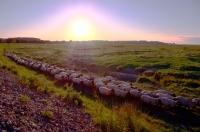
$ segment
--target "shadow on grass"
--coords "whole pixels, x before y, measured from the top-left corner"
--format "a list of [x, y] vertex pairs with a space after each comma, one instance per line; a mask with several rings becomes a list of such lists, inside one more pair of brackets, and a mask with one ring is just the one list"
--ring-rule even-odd
[[[121, 105], [126, 102], [128, 102], [132, 104], [140, 110], [155, 118], [162, 120], [165, 122], [174, 126], [189, 130], [192, 130], [190, 129], [196, 127], [194, 128], [200, 127], [199, 125], [200, 123], [200, 115], [199, 111], [200, 107], [195, 108], [191, 109], [186, 108], [182, 107], [178, 107], [173, 109], [162, 107], [164, 106], [154, 106], [142, 103], [140, 99], [135, 99], [128, 95], [124, 98], [120, 97], [117, 97], [113, 95], [108, 97], [100, 95], [100, 94], [94, 91], [92, 92], [90, 91], [91, 89], [81, 87], [81, 88], [77, 86], [73, 86], [74, 89], [82, 92], [82, 94], [83, 94], [89, 98], [94, 99], [98, 99], [105, 103], [105, 107], [112, 109], [113, 106], [117, 105]], [[94, 97], [94, 92], [97, 97]]]

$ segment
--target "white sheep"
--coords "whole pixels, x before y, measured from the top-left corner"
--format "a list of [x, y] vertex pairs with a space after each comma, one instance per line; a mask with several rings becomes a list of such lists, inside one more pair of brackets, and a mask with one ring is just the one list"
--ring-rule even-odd
[[166, 97], [170, 99], [174, 100], [175, 98], [168, 94], [160, 93], [156, 93], [157, 96], [162, 97]]
[[171, 93], [168, 91], [161, 89], [160, 90], [156, 90], [155, 93], [161, 93], [170, 95], [175, 97], [175, 94]]
[[200, 105], [200, 98], [193, 98], [192, 101], [196, 103], [196, 105]]
[[102, 82], [101, 78], [95, 78], [94, 81], [94, 83], [101, 82]]
[[115, 79], [111, 76], [106, 76], [105, 78], [111, 81], [112, 80], [113, 80]]
[[63, 76], [67, 75], [67, 73], [63, 71], [63, 72], [58, 73]]
[[131, 85], [124, 84], [120, 84], [117, 86], [119, 86], [121, 90], [123, 90], [131, 88]]
[[111, 81], [111, 80], [106, 78], [102, 78], [101, 81], [105, 83], [107, 83]]
[[46, 65], [42, 65], [40, 69], [41, 71], [45, 72], [47, 70]]
[[113, 89], [117, 89], [120, 88], [116, 85], [112, 83], [108, 83], [107, 86], [108, 88]]
[[89, 80], [85, 78], [86, 79], [81, 80], [83, 81], [83, 85], [86, 86], [90, 86], [88, 87], [92, 86], [92, 81]]
[[99, 89], [99, 93], [103, 95], [108, 96], [112, 95], [113, 91], [113, 90], [106, 87], [100, 87]]
[[143, 95], [147, 95], [154, 98], [158, 98], [159, 96], [155, 94], [150, 91], [142, 90], [141, 93]]
[[136, 89], [134, 89], [130, 91], [130, 95], [135, 98], [141, 98], [141, 94], [142, 96], [141, 92]]
[[62, 75], [58, 74], [57, 73], [54, 77], [56, 80], [61, 81], [62, 81]]
[[147, 95], [142, 95], [141, 98], [141, 100], [145, 103], [153, 105], [157, 104], [159, 102], [159, 98], [154, 98]]
[[69, 79], [67, 73], [66, 75], [62, 75], [63, 79], [63, 81], [68, 81]]
[[95, 87], [98, 89], [103, 86], [105, 86], [105, 84], [100, 82], [96, 82], [98, 83], [95, 83]]
[[176, 106], [178, 102], [179, 101], [175, 101], [166, 97], [161, 97], [159, 98], [162, 105], [166, 107], [171, 107], [172, 108]]
[[78, 75], [75, 73], [71, 73], [73, 74], [69, 75], [69, 79], [71, 82], [72, 79], [77, 77]]
[[170, 99], [167, 97], [159, 97], [160, 101], [161, 104], [167, 107], [175, 107], [178, 103], [180, 101], [177, 101]]
[[73, 85], [74, 84], [81, 84], [81, 79], [79, 78], [72, 78]]
[[120, 84], [119, 83], [119, 82], [115, 80], [111, 80], [110, 84], [111, 83], [112, 83], [116, 85]]
[[56, 68], [56, 69], [51, 70], [51, 74], [54, 75], [59, 73], [60, 72], [60, 68]]
[[129, 91], [133, 90], [133, 88], [125, 87], [124, 86], [124, 91], [126, 91], [131, 92]]
[[70, 75], [73, 73], [75, 73], [75, 71], [71, 70], [69, 70], [66, 72]]
[[140, 91], [142, 93], [140, 94], [146, 95], [150, 92], [149, 91], [144, 90]]
[[29, 65], [29, 67], [32, 67], [34, 63], [35, 62], [30, 62]]
[[128, 93], [128, 91], [124, 91], [119, 89], [114, 89], [114, 94], [117, 96], [121, 97], [125, 97]]
[[190, 108], [195, 107], [196, 103], [181, 96], [177, 96], [176, 98], [179, 102], [180, 101], [181, 104], [186, 107]]

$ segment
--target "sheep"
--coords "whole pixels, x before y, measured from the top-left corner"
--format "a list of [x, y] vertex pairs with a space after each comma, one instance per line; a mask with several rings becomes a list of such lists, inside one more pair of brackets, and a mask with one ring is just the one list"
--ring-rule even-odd
[[195, 98], [191, 100], [197, 104], [195, 105], [200, 105], [200, 98]]
[[67, 72], [70, 76], [72, 73], [76, 73], [72, 70], [69, 70]]
[[141, 94], [145, 95], [149, 93], [148, 91], [144, 90], [140, 91], [141, 93]]
[[94, 76], [90, 75], [85, 77], [89, 80], [94, 80], [96, 78]]
[[95, 82], [95, 87], [98, 89], [103, 86], [105, 86], [105, 84], [103, 83], [97, 82], [96, 84]]
[[170, 95], [174, 97], [175, 97], [175, 94], [171, 93], [168, 91], [161, 89], [160, 90], [156, 90], [155, 93], [161, 93]]
[[123, 90], [126, 88], [131, 88], [131, 86], [126, 84], [120, 84], [118, 85], [122, 91]]
[[116, 85], [111, 83], [108, 83], [107, 86], [108, 88], [113, 89], [117, 89], [120, 88]]
[[163, 106], [167, 107], [171, 107], [172, 108], [176, 106], [178, 102], [179, 101], [175, 101], [166, 97], [160, 97], [159, 100], [160, 98], [160, 102]]
[[40, 69], [41, 71], [45, 72], [47, 69], [45, 64], [43, 64]]
[[63, 71], [63, 72], [58, 73], [63, 76], [66, 75], [67, 75], [67, 73]]
[[34, 63], [35, 62], [31, 62], [30, 64], [29, 62], [29, 67], [32, 67]]
[[59, 73], [60, 72], [60, 68], [56, 68], [56, 69], [51, 70], [51, 74], [54, 75]]
[[141, 98], [142, 102], [153, 105], [157, 104], [160, 100], [158, 99], [160, 98], [154, 98], [147, 95], [142, 95]]
[[53, 70], [55, 69], [51, 66], [46, 68], [46, 72], [50, 74], [52, 70]]
[[89, 80], [85, 78], [86, 79], [81, 80], [83, 81], [83, 85], [88, 86], [92, 86], [92, 81]]
[[109, 96], [112, 95], [113, 91], [113, 90], [106, 87], [100, 87], [99, 89], [99, 93], [105, 96]]
[[69, 79], [67, 74], [65, 75], [63, 75], [61, 74], [63, 78], [63, 81], [68, 81]]
[[196, 103], [181, 96], [177, 96], [176, 99], [184, 106], [189, 108], [190, 110], [190, 108], [195, 107]]
[[150, 92], [146, 95], [150, 95], [148, 96], [155, 98], [159, 98], [159, 96], [151, 92]]
[[129, 92], [134, 89], [132, 88], [126, 87], [125, 86], [124, 91], [127, 91]]
[[111, 83], [112, 83], [116, 85], [120, 84], [119, 83], [119, 82], [115, 80], [111, 80], [110, 84]]
[[175, 98], [167, 94], [161, 93], [156, 93], [157, 96], [162, 97], [166, 97], [170, 99], [174, 100]]
[[128, 93], [128, 91], [124, 91], [119, 89], [114, 89], [114, 94], [117, 96], [121, 97], [125, 97]]
[[79, 78], [72, 78], [73, 85], [74, 84], [81, 84], [81, 79]]
[[102, 78], [101, 81], [105, 83], [107, 83], [111, 81], [111, 80], [106, 78]]
[[79, 76], [75, 73], [73, 73], [69, 75], [69, 79], [70, 81], [74, 78], [75, 78]]
[[141, 92], [135, 89], [134, 89], [130, 91], [130, 95], [135, 98], [141, 98], [141, 94], [142, 96]]
[[126, 86], [131, 87], [131, 84], [123, 81], [122, 80], [119, 84], [120, 87]]
[[158, 98], [159, 96], [149, 91], [143, 90], [141, 92], [142, 95], [147, 95], [154, 98]]
[[27, 61], [23, 64], [27, 67], [29, 64], [29, 62]]
[[58, 74], [57, 73], [54, 77], [56, 80], [61, 81], [62, 81], [62, 75]]
[[106, 76], [105, 78], [111, 81], [112, 80], [113, 80], [115, 79], [111, 76]]
[[101, 82], [103, 83], [101, 79], [99, 78], [95, 78], [94, 81], [94, 83]]

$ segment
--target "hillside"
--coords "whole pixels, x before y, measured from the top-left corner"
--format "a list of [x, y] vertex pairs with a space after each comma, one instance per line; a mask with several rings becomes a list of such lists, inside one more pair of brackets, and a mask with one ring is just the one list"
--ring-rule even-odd
[[77, 106], [68, 102], [62, 100], [58, 98], [52, 98], [49, 94], [45, 94], [37, 91], [33, 88], [26, 85], [21, 84], [19, 79], [13, 75], [6, 73], [4, 70], [0, 69], [0, 123], [1, 121], [0, 127], [0, 131], [7, 130], [8, 132], [29, 131], [47, 131], [51, 132], [60, 131], [99, 131], [99, 128], [94, 124], [89, 115], [84, 113], [84, 109]]

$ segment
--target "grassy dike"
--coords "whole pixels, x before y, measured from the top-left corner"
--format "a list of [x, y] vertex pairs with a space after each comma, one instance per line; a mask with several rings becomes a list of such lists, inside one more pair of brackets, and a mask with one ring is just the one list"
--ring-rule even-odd
[[21, 82], [25, 85], [29, 85], [33, 87], [42, 92], [49, 93], [53, 96], [60, 96], [67, 101], [72, 101], [76, 106], [79, 102], [82, 102], [82, 107], [86, 108], [85, 112], [91, 115], [93, 120], [99, 125], [100, 125], [103, 131], [117, 131], [115, 132], [122, 131], [147, 131], [151, 132], [160, 131], [184, 131], [184, 129], [174, 126], [160, 119], [157, 119], [149, 115], [141, 110], [134, 104], [130, 102], [119, 103], [106, 100], [106, 101], [97, 96], [89, 97], [91, 96], [86, 96], [73, 90], [71, 86], [66, 85], [62, 87], [57, 87], [54, 81], [41, 73], [28, 69], [25, 67], [18, 65], [5, 56], [3, 55], [4, 49], [8, 46], [2, 43], [0, 46], [0, 67], [8, 72], [14, 74], [20, 78]]

